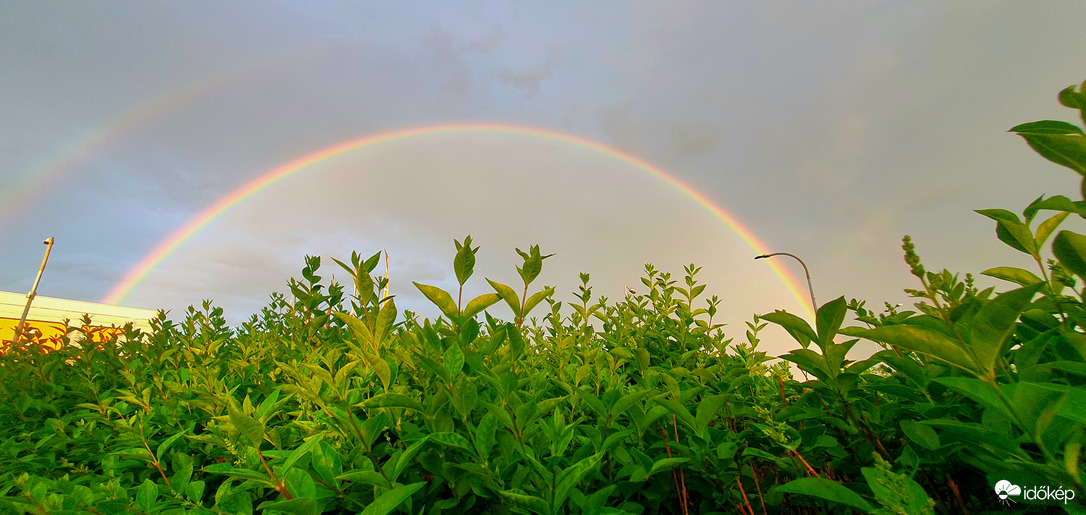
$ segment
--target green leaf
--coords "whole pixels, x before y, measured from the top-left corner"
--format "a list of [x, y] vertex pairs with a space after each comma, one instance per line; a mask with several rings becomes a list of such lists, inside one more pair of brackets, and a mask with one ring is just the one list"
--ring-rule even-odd
[[679, 421], [686, 425], [691, 430], [697, 432], [697, 424], [696, 420], [684, 406], [675, 400], [667, 398], [663, 396], [653, 398], [653, 400], [666, 408], [674, 414], [675, 414]]
[[[1074, 134], [1083, 134], [1083, 130], [1077, 126], [1066, 122], [1060, 121], [1046, 120], [1021, 124], [1012, 128], [1009, 132], [1014, 132], [1020, 134], [1059, 134], [1063, 135]], [[1073, 91], [1073, 85], [1069, 90]]]
[[811, 341], [818, 341], [818, 336], [807, 322], [800, 318], [784, 311], [774, 311], [776, 312], [760, 315], [759, 318], [775, 323], [781, 326], [799, 342], [805, 349]]
[[380, 310], [376, 320], [374, 331], [374, 345], [379, 347], [385, 340], [390, 330], [394, 324], [397, 313], [394, 300], [389, 299]]
[[612, 420], [616, 419], [623, 413], [637, 402], [652, 391], [644, 388], [643, 390], [636, 390], [624, 396], [614, 403], [609, 412], [611, 416]]
[[544, 299], [553, 295], [555, 291], [555, 287], [550, 287], [536, 293], [529, 297], [525, 303], [524, 310], [522, 316], [526, 316]]
[[1013, 415], [999, 397], [999, 393], [988, 383], [978, 379], [967, 377], [941, 377], [933, 379], [933, 382], [941, 384], [971, 399], [986, 408], [995, 410], [1013, 421]]
[[372, 345], [372, 334], [365, 322], [347, 313], [337, 311], [333, 313], [336, 317], [347, 325], [358, 341], [368, 347]]
[[981, 371], [987, 376], [994, 373], [994, 368], [1003, 348], [1005, 340], [1013, 333], [1016, 321], [1024, 309], [1028, 307], [1033, 297], [1043, 284], [1036, 284], [1003, 293], [983, 305], [972, 320], [969, 340]]
[[158, 447], [156, 450], [156, 456], [158, 461], [162, 461], [163, 457], [164, 457], [166, 452], [173, 443], [180, 438], [185, 435], [185, 431], [180, 433], [177, 433], [168, 438], [162, 443]]
[[362, 515], [386, 515], [394, 510], [410, 497], [417, 491], [428, 483], [424, 481], [404, 486], [400, 486], [387, 491], [376, 499], [362, 511]]
[[[239, 479], [256, 481], [268, 485], [273, 485], [269, 477], [263, 473], [252, 470], [235, 468], [230, 463], [218, 463], [206, 466], [203, 470], [206, 472], [225, 475]], [[176, 476], [173, 482], [175, 488], [181, 488], [177, 485]], [[187, 486], [187, 478], [185, 482]]]
[[820, 347], [824, 349], [833, 343], [833, 339], [837, 332], [840, 328], [847, 312], [847, 304], [843, 296], [821, 306], [816, 313], [816, 322], [818, 341]]
[[323, 434], [318, 432], [315, 436], [311, 437], [300, 446], [292, 451], [290, 455], [289, 454], [282, 466], [283, 471], [289, 470], [297, 461], [307, 453], [308, 453], [320, 442]]
[[914, 351], [940, 360], [978, 376], [983, 375], [979, 366], [968, 353], [961, 348], [956, 341], [949, 338], [942, 333], [931, 329], [907, 325], [891, 325], [860, 332], [864, 338]]
[[347, 481], [365, 484], [385, 488], [390, 488], [391, 486], [384, 476], [375, 471], [351, 471], [340, 475], [335, 478], [339, 481]]
[[603, 456], [602, 452], [587, 457], [581, 460], [569, 467], [564, 469], [558, 476], [557, 486], [554, 492], [554, 498], [552, 506], [552, 512], [559, 513], [571, 489], [578, 485], [581, 482], [585, 475], [592, 471], [600, 462]]
[[509, 305], [516, 317], [521, 317], [521, 310], [520, 301], [515, 291], [510, 287], [501, 283], [487, 279], [488, 282], [508, 305]]
[[284, 475], [283, 480], [288, 492], [293, 498], [311, 498], [316, 497], [317, 492], [316, 485], [310, 473], [298, 468], [294, 468], [287, 471]]
[[470, 247], [471, 241], [469, 235], [465, 240], [464, 245], [460, 246], [454, 258], [454, 270], [459, 284], [463, 286], [467, 280], [472, 275], [476, 260], [475, 255], [475, 251]]
[[355, 405], [357, 406], [369, 409], [376, 408], [400, 408], [413, 410], [426, 415], [425, 410], [421, 404], [413, 399], [405, 395], [397, 393], [382, 393]]
[[984, 209], [975, 211], [997, 222], [996, 232], [999, 240], [1017, 250], [1032, 255], [1037, 255], [1037, 250], [1034, 238], [1028, 226], [1019, 220], [1018, 216], [1006, 210], [1000, 209]]
[[911, 440], [930, 450], [938, 450], [941, 445], [938, 434], [929, 426], [921, 424], [909, 419], [904, 419], [900, 421], [900, 426], [907, 437]]
[[471, 318], [502, 299], [500, 295], [493, 293], [481, 295], [470, 301], [464, 309], [461, 316], [465, 318]]
[[474, 449], [471, 443], [468, 439], [457, 433], [453, 432], [442, 432], [440, 433], [433, 433], [428, 436], [429, 440], [445, 445], [461, 449], [470, 454], [474, 453]]
[[312, 452], [312, 464], [314, 469], [326, 482], [331, 483], [338, 475], [342, 473], [342, 463], [338, 452], [327, 443], [322, 441]]
[[1065, 211], [1054, 215], [1040, 224], [1036, 232], [1035, 243], [1038, 248], [1042, 247], [1051, 234], [1070, 213]]
[[992, 268], [980, 273], [994, 278], [1006, 280], [1023, 286], [1027, 286], [1044, 282], [1031, 272], [1020, 268], [1005, 266]]
[[464, 364], [464, 355], [458, 343], [453, 342], [443, 354], [443, 361], [444, 367], [450, 379], [455, 379], [462, 369]]
[[833, 377], [826, 364], [825, 357], [809, 349], [795, 349], [780, 358], [794, 363], [798, 365], [804, 370], [811, 373], [817, 378], [823, 381], [830, 381]]
[[1052, 248], [1053, 253], [1062, 265], [1080, 277], [1086, 278], [1086, 236], [1065, 230], [1059, 232], [1053, 241]]
[[316, 500], [312, 498], [297, 498], [293, 499], [280, 501], [268, 501], [261, 504], [256, 508], [262, 512], [276, 511], [300, 515], [315, 515], [320, 513]]
[[1054, 163], [1067, 167], [1081, 174], [1086, 176], [1086, 136], [1079, 134], [1066, 135], [1056, 134], [1020, 134], [1037, 153]]
[[159, 495], [158, 487], [155, 483], [148, 479], [145, 479], [138, 490], [137, 489], [136, 500], [137, 504], [146, 512], [151, 512], [156, 502]]
[[685, 457], [679, 457], [677, 458], [665, 458], [654, 462], [650, 471], [646, 474], [645, 479], [659, 473], [679, 466], [690, 461], [690, 459]]
[[427, 437], [413, 443], [398, 457], [394, 471], [391, 480], [396, 481], [409, 464], [412, 459], [421, 451], [429, 440]]
[[1058, 97], [1061, 104], [1067, 107], [1086, 111], [1086, 93], [1086, 81], [1081, 85], [1079, 87], [1079, 92], [1075, 92], [1075, 86], [1073, 85], [1066, 88], [1060, 92]]
[[248, 438], [254, 446], [259, 447], [263, 441], [265, 432], [263, 424], [252, 417], [238, 410], [232, 401], [228, 407], [228, 412], [231, 422], [237, 430]]
[[495, 436], [498, 423], [498, 419], [491, 413], [487, 413], [480, 421], [478, 426], [475, 431], [475, 448], [479, 456], [485, 459], [489, 456], [495, 442]]
[[527, 510], [538, 515], [550, 515], [551, 511], [547, 502], [540, 497], [528, 495], [521, 490], [514, 489], [501, 491], [499, 493], [502, 497], [515, 507]]
[[827, 479], [806, 477], [797, 479], [777, 488], [778, 492], [806, 495], [845, 505], [866, 512], [872, 512], [875, 508], [858, 494], [839, 483]]
[[190, 500], [196, 503], [200, 503], [202, 502], [205, 486], [204, 481], [198, 481], [191, 481], [186, 487], [186, 494]]
[[705, 439], [709, 422], [717, 416], [724, 405], [727, 396], [723, 394], [713, 396], [705, 397], [698, 405], [696, 412], [697, 434]]
[[452, 319], [458, 316], [458, 311], [457, 306], [451, 295], [438, 287], [420, 284], [416, 282], [412, 282], [424, 295], [429, 300], [439, 308], [443, 312], [446, 317]]

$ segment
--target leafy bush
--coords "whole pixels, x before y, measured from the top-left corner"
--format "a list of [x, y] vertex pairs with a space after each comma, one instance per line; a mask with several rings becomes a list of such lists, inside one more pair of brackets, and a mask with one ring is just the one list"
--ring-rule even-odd
[[[536, 245], [522, 252], [521, 289], [490, 281], [494, 292], [464, 302], [463, 286], [473, 275], [476, 251], [469, 236], [457, 244], [453, 267], [461, 290], [456, 296], [429, 285], [415, 285], [443, 314], [434, 321], [399, 311], [385, 290], [387, 279], [373, 276], [381, 254], [336, 262], [354, 278], [350, 296], [342, 285], [321, 283], [319, 258], [307, 257], [301, 280], [290, 279], [291, 300], [280, 294], [248, 322], [231, 329], [210, 301], [189, 310], [180, 324], [159, 317], [149, 335], [128, 328], [124, 338], [96, 346], [17, 349], [0, 356], [0, 508], [9, 512], [266, 513], [715, 513], [948, 513], [988, 509], [1025, 483], [1083, 489], [1082, 449], [1086, 439], [1086, 313], [1079, 281], [1086, 281], [1086, 236], [1058, 228], [1068, 216], [1086, 217], [1086, 201], [1057, 196], [1034, 200], [1021, 215], [998, 209], [978, 211], [996, 222], [998, 239], [1035, 259], [1040, 273], [1002, 266], [982, 273], [1015, 284], [1002, 293], [975, 288], [972, 275], [927, 272], [908, 237], [904, 241], [905, 261], [919, 281], [917, 311], [873, 313], [860, 301], [838, 298], [818, 308], [814, 325], [782, 310], [753, 318], [739, 344], [712, 322], [720, 299], [703, 299], [695, 265], [686, 266], [682, 282], [646, 265], [643, 291], [616, 301], [594, 297], [586, 273], [566, 317], [552, 287], [531, 291], [546, 257]], [[1076, 125], [1046, 120], [1013, 128], [1042, 156], [1086, 176], [1086, 137]], [[786, 364], [757, 349], [766, 323], [780, 324], [800, 345], [782, 358], [801, 368], [806, 380], [793, 379]], [[880, 343], [884, 350], [861, 362], [845, 355], [860, 338]], [[1086, 84], [1060, 92], [1061, 103], [1086, 113]], [[1065, 504], [1015, 500], [1021, 508], [1081, 510], [1081, 497]], [[504, 322], [486, 310], [503, 302], [514, 319]], [[850, 310], [862, 326], [842, 327]]]

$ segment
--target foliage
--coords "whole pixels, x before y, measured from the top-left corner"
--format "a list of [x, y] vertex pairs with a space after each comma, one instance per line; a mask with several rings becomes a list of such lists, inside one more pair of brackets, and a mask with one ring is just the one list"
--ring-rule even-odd
[[[1014, 284], [1003, 293], [975, 288], [972, 275], [927, 272], [908, 236], [904, 241], [905, 261], [919, 281], [916, 311], [873, 313], [860, 301], [838, 298], [819, 307], [813, 324], [783, 310], [754, 317], [738, 344], [713, 322], [721, 299], [704, 299], [696, 265], [685, 267], [682, 282], [647, 264], [642, 289], [614, 302], [593, 296], [587, 273], [565, 315], [552, 287], [529, 293], [546, 257], [536, 245], [521, 251], [522, 290], [487, 279], [494, 291], [464, 302], [463, 287], [473, 274], [477, 251], [469, 237], [454, 242], [457, 296], [433, 286], [414, 284], [443, 314], [434, 321], [398, 311], [384, 278], [373, 276], [381, 254], [335, 262], [352, 276], [353, 292], [322, 282], [320, 257], [307, 257], [301, 280], [290, 279], [291, 299], [276, 293], [267, 307], [238, 328], [228, 328], [219, 307], [190, 308], [179, 324], [160, 316], [149, 335], [127, 327], [122, 339], [79, 346], [64, 338], [60, 350], [12, 349], [0, 359], [0, 512], [272, 513], [695, 513], [947, 513], [989, 509], [998, 499], [991, 487], [1001, 480], [1059, 485], [1083, 492], [1082, 448], [1086, 440], [1086, 310], [1079, 284], [1086, 283], [1086, 236], [1058, 228], [1071, 214], [1086, 218], [1086, 202], [1058, 196], [1037, 199], [1019, 215], [1002, 209], [978, 211], [995, 222], [998, 239], [1035, 260], [1040, 272], [1001, 266], [982, 273]], [[1042, 156], [1086, 176], [1086, 146], [1081, 128], [1062, 122], [1037, 122], [1013, 128]], [[768, 322], [782, 326], [800, 346], [776, 361], [758, 348]], [[861, 362], [846, 356], [860, 338], [878, 342], [884, 349]], [[1059, 95], [1063, 105], [1086, 111], [1086, 91], [1070, 88]], [[514, 315], [510, 323], [486, 310], [503, 301]], [[787, 361], [799, 367], [807, 380], [792, 378]], [[863, 326], [844, 327], [850, 311]], [[1033, 226], [1042, 210], [1056, 213]]]

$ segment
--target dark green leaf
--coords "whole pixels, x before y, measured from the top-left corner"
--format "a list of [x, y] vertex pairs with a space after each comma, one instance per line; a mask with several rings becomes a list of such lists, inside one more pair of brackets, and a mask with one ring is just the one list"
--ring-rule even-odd
[[859, 495], [841, 484], [827, 479], [807, 477], [796, 479], [776, 489], [781, 492], [812, 496], [836, 503], [842, 504], [866, 512], [874, 511], [874, 507]]
[[1081, 277], [1086, 278], [1086, 236], [1065, 230], [1059, 232], [1053, 241], [1052, 248], [1053, 253], [1062, 265], [1072, 272]]
[[397, 487], [387, 491], [376, 499], [362, 511], [362, 515], [386, 515], [394, 510], [410, 497], [417, 491], [427, 484], [425, 481]]

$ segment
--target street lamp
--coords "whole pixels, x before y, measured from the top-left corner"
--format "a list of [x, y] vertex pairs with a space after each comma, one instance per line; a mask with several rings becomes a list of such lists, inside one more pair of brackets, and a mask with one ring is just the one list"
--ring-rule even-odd
[[804, 262], [798, 257], [793, 254], [784, 252], [777, 252], [775, 253], [765, 254], [757, 256], [753, 259], [758, 259], [767, 258], [779, 255], [784, 255], [789, 256], [799, 261], [805, 272], [811, 298], [813, 309], [817, 312], [818, 308], [813, 291], [813, 287], [811, 284], [811, 279], [807, 268]]
[[20, 341], [22, 333], [32, 302], [36, 295], [36, 291], [46, 265], [54, 240], [52, 236], [43, 241], [47, 248], [31, 290], [27, 297], [27, 301], [25, 307], [15, 331], [13, 338], [13, 343], [16, 344]]

